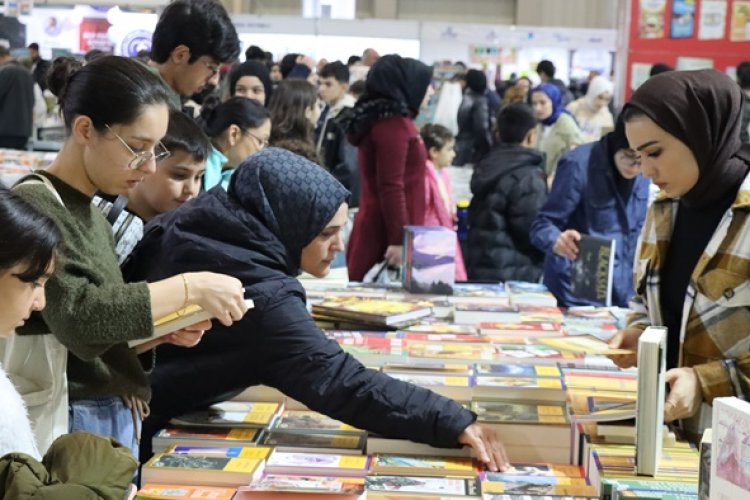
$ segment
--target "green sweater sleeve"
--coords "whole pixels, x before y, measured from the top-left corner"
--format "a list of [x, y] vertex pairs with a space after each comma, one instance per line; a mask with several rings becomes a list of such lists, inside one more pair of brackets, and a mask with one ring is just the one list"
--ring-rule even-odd
[[[153, 330], [149, 291], [146, 282], [128, 284], [124, 283], [116, 258], [110, 227], [99, 211], [92, 207], [88, 198], [57, 180], [55, 184], [65, 204], [64, 208], [45, 186], [36, 184], [16, 187], [16, 191], [29, 202], [55, 220], [63, 233], [64, 241], [53, 277], [46, 284], [46, 306], [42, 313], [47, 330], [52, 332], [73, 354], [83, 360], [90, 360], [99, 356], [116, 344], [152, 335]], [[24, 331], [21, 333], [45, 333], [40, 331]], [[39, 328], [39, 324], [31, 323], [30, 328]]]

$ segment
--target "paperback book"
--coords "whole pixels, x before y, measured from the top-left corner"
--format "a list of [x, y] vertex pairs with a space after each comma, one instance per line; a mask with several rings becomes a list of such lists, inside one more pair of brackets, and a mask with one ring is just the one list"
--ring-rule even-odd
[[479, 482], [475, 479], [435, 477], [380, 475], [378, 476], [367, 476], [366, 481], [367, 499], [401, 495], [408, 495], [414, 497], [421, 495], [444, 497], [457, 497], [476, 496], [480, 494]]
[[236, 492], [235, 488], [200, 486], [192, 486], [173, 484], [144, 484], [137, 494], [134, 500], [185, 500], [200, 499], [223, 500], [232, 500]]
[[283, 409], [283, 403], [267, 403], [228, 401], [213, 405], [207, 409], [195, 411], [174, 418], [169, 422], [173, 425], [183, 427], [232, 427], [237, 428], [241, 427], [262, 428], [271, 425], [280, 414]]
[[600, 238], [582, 234], [578, 245], [579, 251], [576, 260], [572, 263], [570, 272], [571, 292], [575, 297], [587, 300], [592, 303], [607, 306], [612, 306], [612, 291], [616, 245], [616, 240]]
[[212, 456], [197, 456], [181, 454], [156, 454], [142, 467], [141, 474], [143, 483], [176, 484], [207, 486], [236, 487], [250, 482], [259, 477], [263, 469], [263, 460], [250, 458], [231, 458]]
[[371, 473], [378, 475], [426, 476], [445, 477], [458, 477], [475, 478], [480, 470], [477, 462], [470, 458], [444, 457], [434, 457], [407, 455], [378, 454], [374, 456]]
[[392, 301], [373, 299], [347, 298], [330, 298], [319, 304], [314, 304], [311, 311], [328, 317], [352, 320], [362, 323], [369, 323], [386, 326], [392, 325], [429, 316], [432, 312], [431, 304], [423, 302], [416, 303]]
[[256, 482], [238, 488], [236, 500], [258, 498], [263, 498], [265, 493], [275, 493], [279, 495], [270, 498], [289, 499], [300, 497], [315, 499], [326, 498], [328, 494], [337, 499], [358, 498], [364, 493], [365, 478], [318, 476], [266, 474]]
[[370, 462], [370, 457], [364, 456], [342, 455], [315, 453], [298, 453], [275, 450], [267, 460], [265, 469], [267, 474], [289, 474], [342, 477], [363, 477], [368, 473]]
[[455, 263], [457, 243], [456, 233], [451, 229], [439, 226], [404, 226], [402, 284], [404, 289], [411, 293], [421, 293], [447, 295], [452, 295], [455, 281]]
[[710, 491], [710, 498], [719, 500], [746, 498], [750, 497], [750, 403], [731, 396], [731, 398], [716, 398], [713, 404]]
[[337, 433], [327, 432], [323, 433], [313, 432], [288, 432], [276, 430], [271, 430], [265, 437], [263, 443], [281, 451], [296, 452], [343, 454], [361, 455], [364, 450], [367, 438], [365, 433]]
[[152, 446], [155, 452], [164, 450], [175, 445], [217, 447], [248, 447], [257, 445], [262, 433], [261, 429], [247, 428], [208, 429], [204, 428], [180, 428], [168, 427], [157, 432], [152, 439]]
[[289, 433], [350, 433], [361, 434], [363, 431], [354, 427], [317, 412], [308, 410], [285, 410], [274, 429], [274, 430]]

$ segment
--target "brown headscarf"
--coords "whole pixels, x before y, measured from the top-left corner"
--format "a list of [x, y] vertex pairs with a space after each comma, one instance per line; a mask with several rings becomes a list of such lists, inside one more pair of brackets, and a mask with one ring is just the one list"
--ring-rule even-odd
[[628, 105], [644, 113], [660, 127], [689, 147], [696, 159], [699, 169], [699, 178], [697, 184], [681, 198], [691, 206], [705, 206], [723, 198], [732, 190], [736, 191], [750, 169], [750, 145], [743, 145], [740, 140], [741, 117], [743, 102], [739, 86], [726, 75], [715, 70], [666, 72], [652, 77], [636, 90]]

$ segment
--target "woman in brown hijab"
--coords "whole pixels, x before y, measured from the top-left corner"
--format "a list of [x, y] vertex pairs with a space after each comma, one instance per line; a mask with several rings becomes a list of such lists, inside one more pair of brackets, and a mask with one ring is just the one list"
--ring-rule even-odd
[[[635, 266], [636, 296], [633, 303], [635, 311], [628, 324], [610, 343], [614, 347], [637, 349], [638, 337], [648, 325], [666, 326], [668, 330], [667, 375], [670, 391], [665, 406], [665, 421], [683, 419], [683, 426], [691, 437], [697, 437], [708, 422], [700, 417], [702, 406], [710, 405], [715, 397], [731, 396], [750, 397], [750, 184], [750, 147], [739, 142], [742, 100], [739, 87], [725, 75], [713, 70], [666, 72], [649, 80], [638, 89], [625, 109], [626, 133], [631, 146], [639, 154], [643, 172], [662, 190], [648, 212], [642, 235], [642, 244]], [[635, 356], [619, 356], [614, 359], [620, 366], [633, 366]]]

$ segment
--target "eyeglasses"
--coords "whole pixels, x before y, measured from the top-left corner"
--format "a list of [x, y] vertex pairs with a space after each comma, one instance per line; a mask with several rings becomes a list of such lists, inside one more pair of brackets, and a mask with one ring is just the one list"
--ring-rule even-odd
[[146, 164], [153, 159], [155, 162], [159, 162], [169, 157], [172, 154], [160, 140], [157, 146], [161, 148], [161, 152], [150, 151], [135, 152], [107, 123], [105, 126], [123, 145], [133, 156], [131, 160], [128, 164], [128, 169], [135, 170]]
[[202, 62], [204, 63], [211, 73], [212, 76], [217, 74], [220, 70], [220, 66], [215, 64], [213, 64], [207, 61], [203, 60]]
[[245, 132], [245, 134], [251, 137], [257, 141], [261, 149], [265, 148], [269, 146], [269, 140], [267, 139], [263, 139], [249, 132]]
[[632, 167], [640, 164], [641, 160], [640, 156], [634, 151], [632, 150], [626, 150], [621, 153], [622, 159], [628, 163], [628, 166]]

